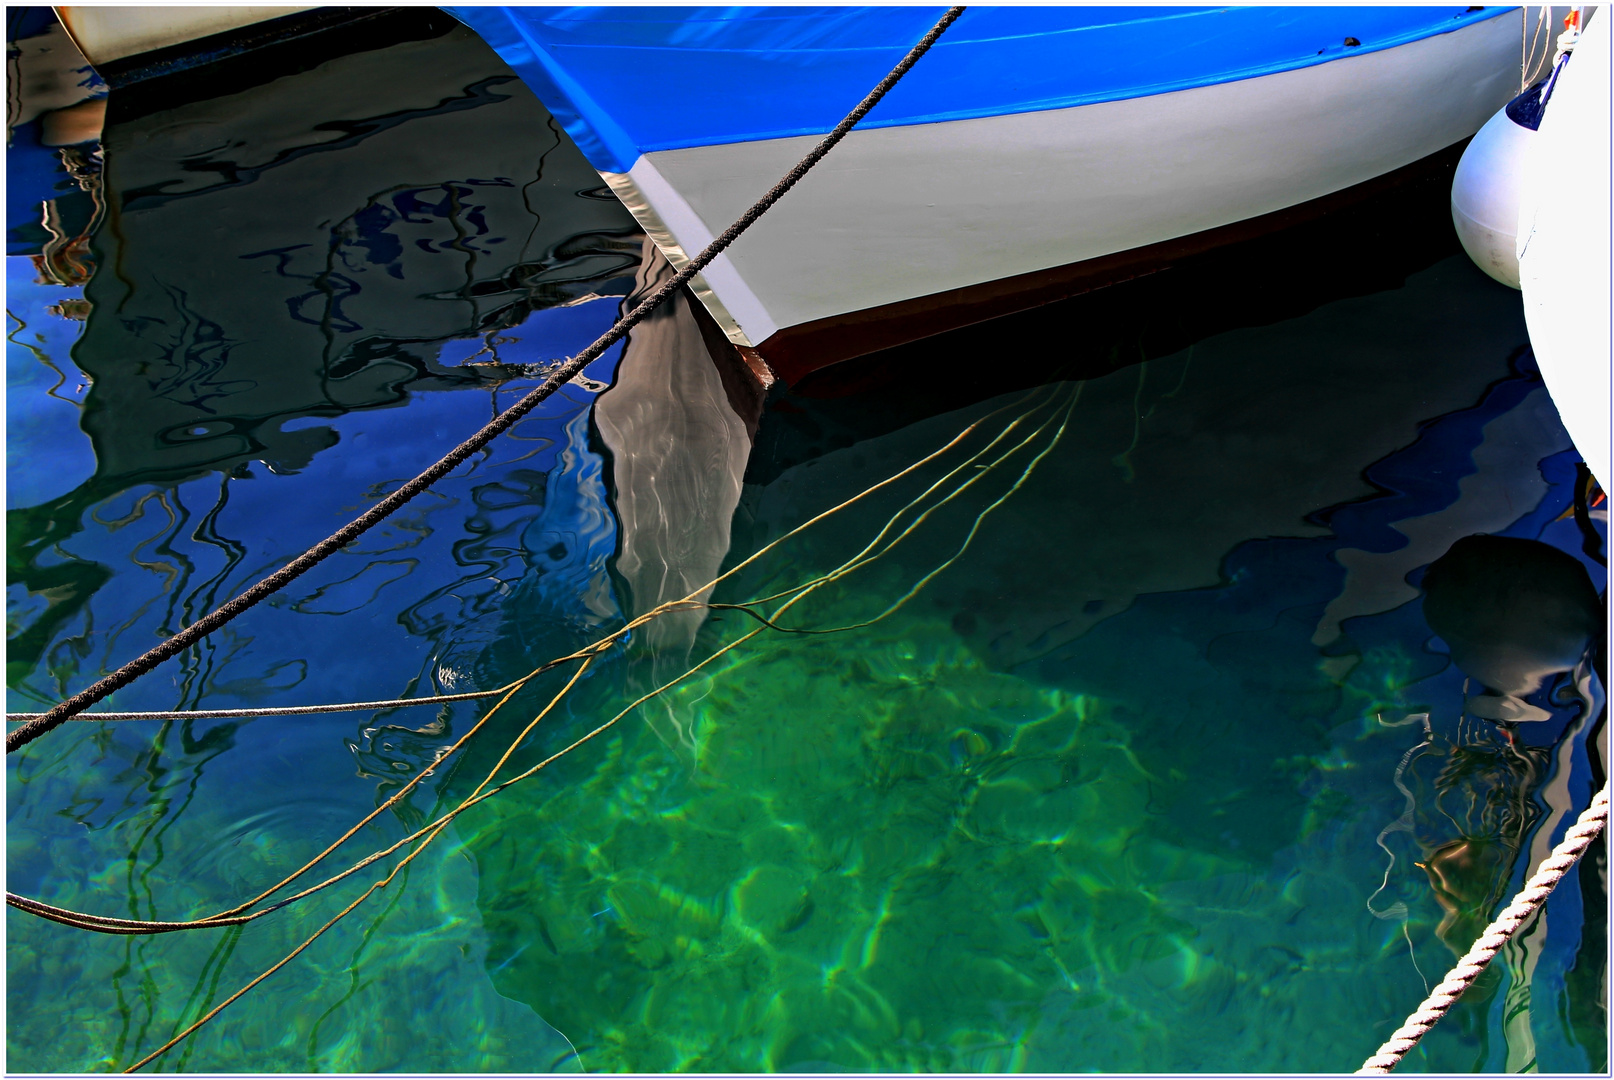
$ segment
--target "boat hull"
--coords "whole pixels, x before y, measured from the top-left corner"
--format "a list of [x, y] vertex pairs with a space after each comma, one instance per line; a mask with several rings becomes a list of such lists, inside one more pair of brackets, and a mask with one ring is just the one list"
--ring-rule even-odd
[[1517, 250], [1525, 316], [1538, 366], [1566, 426], [1594, 478], [1606, 492], [1614, 485], [1614, 449], [1611, 445], [1611, 301], [1610, 38], [1609, 11], [1599, 7], [1591, 17], [1551, 96], [1526, 161], [1520, 210]]
[[93, 64], [99, 66], [157, 50], [170, 48], [313, 9], [309, 7], [247, 6], [205, 7], [57, 6], [56, 13], [86, 58]]
[[[1428, 157], [1472, 135], [1517, 90], [1519, 14], [1513, 12], [1375, 50], [1253, 76], [1089, 104], [856, 129], [738, 242], [704, 271], [694, 288], [733, 343], [756, 348], [785, 378], [892, 343], [869, 313], [971, 308], [973, 291], [999, 297], [981, 317], [1003, 313], [1003, 283], [1041, 274], [1070, 284], [1042, 289], [1029, 303], [1058, 299], [1103, 278], [1101, 260], [1224, 228], [1337, 194]], [[817, 143], [816, 133], [645, 150], [626, 171], [599, 171], [676, 266], [701, 249]], [[827, 349], [826, 331], [851, 322], [871, 331], [860, 345], [850, 333]], [[956, 317], [932, 320], [930, 333], [960, 325]]]

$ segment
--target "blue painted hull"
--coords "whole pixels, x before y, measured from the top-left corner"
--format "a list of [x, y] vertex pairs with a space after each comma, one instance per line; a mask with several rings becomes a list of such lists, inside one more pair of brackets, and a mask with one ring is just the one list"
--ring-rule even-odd
[[[601, 172], [627, 172], [643, 153], [826, 133], [896, 64], [945, 9], [924, 7], [813, 8], [505, 7], [446, 7], [476, 31], [520, 74]], [[1392, 48], [1499, 17], [1507, 8], [1383, 7], [1215, 8], [1149, 7], [971, 7], [860, 127], [872, 129], [1056, 109], [1146, 96], [1275, 74]]]

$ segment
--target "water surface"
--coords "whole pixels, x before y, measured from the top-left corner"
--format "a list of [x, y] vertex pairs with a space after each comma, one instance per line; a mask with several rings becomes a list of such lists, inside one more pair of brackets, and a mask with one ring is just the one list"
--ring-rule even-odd
[[[1532, 363], [1517, 296], [1482, 277], [1443, 232], [1396, 247], [1376, 273], [1344, 284], [1300, 260], [1286, 274], [1321, 283], [1300, 302], [1277, 289], [1199, 312], [1167, 274], [1028, 321], [917, 344], [854, 373], [832, 370], [759, 400], [680, 299], [432, 493], [226, 630], [112, 698], [122, 709], [214, 709], [407, 696], [500, 686], [707, 582], [826, 510], [903, 473], [722, 581], [711, 599], [736, 605], [825, 576], [887, 530], [902, 541], [788, 609], [773, 632], [735, 608], [667, 615], [597, 662], [502, 768], [505, 777], [539, 762], [701, 660], [717, 658], [573, 752], [462, 815], [400, 878], [153, 1068], [270, 1071], [788, 1070], [1337, 1071], [1353, 1069], [1421, 998], [1601, 784], [1603, 687], [1590, 658], [1528, 699], [1549, 718], [1507, 729], [1465, 713], [1465, 678], [1422, 616], [1421, 576], [1459, 538], [1478, 532], [1540, 541], [1577, 559], [1600, 591], [1602, 510], [1575, 515], [1578, 460]], [[142, 651], [331, 531], [527, 390], [667, 272], [536, 101], [476, 39], [457, 31], [336, 60], [223, 98], [111, 117], [93, 275], [85, 285], [39, 284], [27, 258], [8, 260], [8, 684], [12, 709], [43, 708]], [[472, 793], [571, 668], [533, 682], [449, 762], [438, 759], [489, 707], [476, 703], [309, 717], [69, 725], [8, 760], [9, 888], [69, 908], [133, 918], [194, 918], [253, 896], [434, 763], [427, 782], [343, 848], [341, 865], [397, 839]], [[8, 910], [8, 1050], [14, 1070], [126, 1068], [287, 953], [362, 891], [364, 876], [241, 929], [127, 938], [92, 936]], [[1539, 921], [1402, 1068], [1436, 1071], [1604, 1069], [1605, 890], [1593, 861], [1561, 884]], [[961, 379], [945, 359], [967, 339], [975, 371]]]

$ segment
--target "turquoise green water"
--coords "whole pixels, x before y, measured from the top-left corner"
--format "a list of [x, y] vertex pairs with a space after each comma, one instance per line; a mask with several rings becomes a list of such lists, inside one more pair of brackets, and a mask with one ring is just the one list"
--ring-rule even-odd
[[[1076, 559], [1124, 540], [1174, 545], [1181, 574], [1194, 541], [1161, 541], [1150, 522], [1129, 537], [1047, 537], [1047, 528], [1074, 528], [1058, 474], [1117, 467], [1107, 450], [1122, 447], [1103, 399], [1135, 390], [1136, 373], [1088, 385], [1063, 442], [966, 555], [904, 608], [876, 626], [822, 639], [776, 637], [746, 646], [614, 744], [530, 791], [513, 790], [465, 840], [477, 856], [495, 983], [569, 1033], [589, 1067], [610, 1070], [1329, 1071], [1355, 1059], [1478, 932], [1478, 925], [1436, 930], [1443, 914], [1404, 853], [1388, 875], [1375, 836], [1402, 808], [1390, 778], [1417, 738], [1383, 724], [1438, 701], [1418, 639], [1362, 649], [1348, 668], [1293, 654], [1295, 629], [1221, 613], [1209, 650], [1194, 649], [1192, 598], [1227, 609], [1238, 597], [1188, 593], [1176, 626], [1127, 627], [1109, 647], [1154, 654], [1127, 675], [1048, 678], [1064, 658], [1042, 643], [1043, 665], [994, 663], [985, 620], [1044, 626], [1058, 572], [1024, 574], [1026, 548]], [[803, 625], [841, 625], [872, 617], [951, 552], [1002, 486], [931, 522], [934, 532], [807, 605]], [[826, 477], [784, 476], [753, 503], [759, 522], [790, 505], [792, 524], [971, 416], [956, 416], [816, 462]], [[1494, 981], [1433, 1040], [1423, 1066], [1447, 1069], [1521, 1064], [1520, 1031], [1499, 1038], [1485, 1012], [1502, 998]], [[1542, 779], [1506, 756], [1469, 789], [1432, 776], [1459, 755], [1445, 742], [1413, 760], [1429, 777], [1414, 830], [1426, 851], [1445, 839], [1434, 797], [1517, 797]], [[788, 563], [803, 581], [851, 551], [856, 527], [844, 520]], [[1538, 1014], [1533, 1027], [1561, 1053], [1577, 1036]], [[778, 576], [760, 573], [728, 598], [773, 591]], [[898, 494], [877, 509], [851, 511], [871, 534]], [[1144, 468], [1153, 452], [1179, 459], [1144, 436], [1131, 447]], [[750, 628], [728, 615], [707, 650]], [[1042, 518], [1042, 535], [1015, 535], [1013, 522]], [[1400, 900], [1406, 919], [1373, 916]], [[1476, 820], [1462, 834], [1492, 835]]]
[[[957, 367], [950, 337], [776, 392], [747, 419], [705, 354], [645, 333], [388, 526], [111, 702], [122, 709], [220, 709], [454, 692], [502, 685], [734, 567], [712, 599], [735, 605], [818, 581], [874, 541], [877, 556], [780, 613], [773, 631], [733, 607], [667, 617], [599, 660], [500, 767], [500, 780], [540, 763], [621, 712], [622, 721], [461, 815], [397, 877], [251, 992], [147, 1068], [153, 1071], [904, 1071], [1351, 1071], [1408, 1013], [1584, 805], [1606, 766], [1599, 642], [1529, 698], [1549, 719], [1504, 729], [1465, 711], [1466, 677], [1422, 616], [1421, 574], [1459, 538], [1478, 532], [1528, 539], [1576, 559], [1599, 590], [1607, 504], [1576, 516], [1577, 458], [1533, 367], [1516, 296], [1480, 275], [1445, 239], [1389, 245], [1375, 273], [1334, 282], [1321, 255], [1205, 301], [1168, 274], [1056, 310], [1058, 334], [1004, 322]], [[537, 106], [475, 40], [458, 32], [349, 57], [219, 100], [118, 119], [106, 131], [108, 200], [122, 215], [95, 239], [96, 275], [82, 288], [38, 283], [27, 259], [8, 259], [8, 696], [12, 710], [42, 708], [139, 652], [352, 516], [610, 324], [640, 269], [641, 237]], [[489, 711], [486, 702], [295, 718], [70, 724], [7, 760], [8, 888], [66, 908], [133, 919], [186, 919], [234, 906], [290, 873], [425, 770], [431, 775], [335, 854], [329, 873], [400, 839], [468, 798], [573, 669], [539, 677], [451, 759], [439, 757]], [[7, 1054], [12, 1071], [117, 1071], [139, 1061], [291, 952], [398, 862], [396, 857], [242, 928], [132, 937], [95, 936], [7, 909]], [[1411, 1071], [1596, 1071], [1605, 1068], [1606, 891], [1595, 855], [1402, 1068]], [[743, 566], [745, 558], [874, 485], [884, 485]], [[637, 396], [647, 375], [667, 371], [681, 393]], [[182, 224], [231, 221], [194, 245]], [[332, 149], [331, 119], [364, 136]], [[1317, 283], [1296, 299], [1276, 277]]]

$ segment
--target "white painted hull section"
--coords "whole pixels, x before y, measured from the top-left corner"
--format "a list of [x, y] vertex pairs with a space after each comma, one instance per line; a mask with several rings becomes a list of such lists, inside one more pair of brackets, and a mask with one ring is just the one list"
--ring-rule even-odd
[[[648, 155], [640, 158], [629, 174], [601, 173], [603, 178], [676, 270], [682, 268], [715, 239], [715, 234], [675, 188], [663, 178]], [[768, 338], [778, 327], [731, 261], [727, 253], [718, 255], [703, 272], [692, 279], [689, 286], [733, 343], [748, 347]], [[727, 228], [728, 221], [718, 226], [718, 230]]]
[[56, 7], [56, 13], [91, 64], [101, 64], [176, 45], [314, 8], [303, 6], [218, 6], [150, 7], [114, 5]]
[[[1104, 256], [1237, 222], [1327, 195], [1409, 164], [1471, 135], [1518, 90], [1521, 16], [1503, 16], [1399, 47], [1273, 75], [1135, 99], [1040, 112], [854, 132], [705, 273], [700, 293], [733, 341], [756, 345], [780, 329], [899, 301]], [[641, 157], [628, 174], [606, 176], [676, 266], [731, 223], [816, 143], [814, 136], [654, 152]]]
[[1577, 449], [1605, 492], [1614, 484], [1614, 453], [1611, 449], [1611, 182], [1610, 25], [1607, 11], [1599, 7], [1591, 18], [1550, 100], [1526, 162], [1518, 232], [1519, 269], [1529, 336], [1544, 380]]

